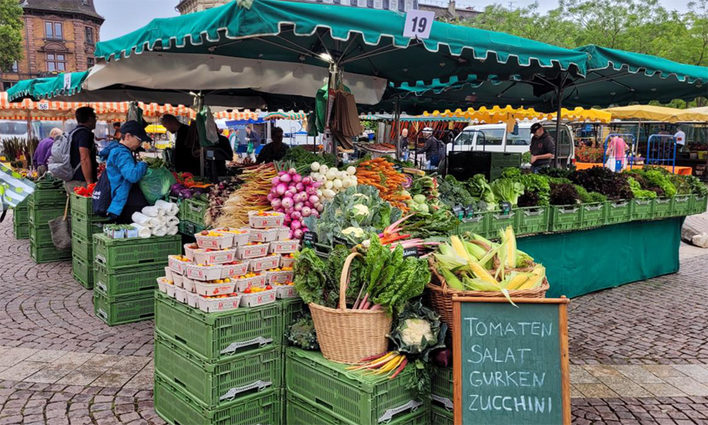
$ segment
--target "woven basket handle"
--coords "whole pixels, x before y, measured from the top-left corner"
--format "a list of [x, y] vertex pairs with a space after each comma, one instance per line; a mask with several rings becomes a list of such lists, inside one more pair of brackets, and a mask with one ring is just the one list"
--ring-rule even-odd
[[351, 264], [356, 257], [362, 255], [358, 253], [354, 252], [349, 254], [345, 261], [341, 274], [340, 279], [339, 309], [346, 310], [346, 291], [348, 286], [350, 275], [350, 268]]
[[436, 265], [435, 261], [432, 256], [428, 258], [429, 268], [431, 272], [431, 273], [435, 275], [439, 281], [442, 289], [447, 289], [448, 287], [447, 283], [443, 276], [440, 275], [437, 271]]

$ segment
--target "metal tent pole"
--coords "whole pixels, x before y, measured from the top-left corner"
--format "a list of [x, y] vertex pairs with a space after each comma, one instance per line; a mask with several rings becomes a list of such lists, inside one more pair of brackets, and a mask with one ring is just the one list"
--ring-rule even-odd
[[561, 142], [561, 136], [560, 132], [562, 113], [562, 103], [563, 85], [561, 84], [557, 90], [557, 106], [556, 129], [556, 140], [554, 144], [554, 158], [553, 162], [554, 164], [554, 168], [558, 168], [558, 161], [559, 145]]
[[396, 147], [396, 158], [401, 161], [401, 148], [399, 139], [400, 127], [400, 102], [397, 96], [395, 100], [394, 121], [394, 143]]

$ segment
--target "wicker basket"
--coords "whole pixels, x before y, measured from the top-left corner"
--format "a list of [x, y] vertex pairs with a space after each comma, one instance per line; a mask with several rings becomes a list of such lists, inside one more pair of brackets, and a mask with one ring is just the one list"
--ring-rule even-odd
[[340, 279], [340, 287], [339, 308], [335, 309], [312, 303], [309, 304], [318, 340], [323, 356], [329, 360], [340, 363], [356, 363], [364, 358], [387, 351], [388, 343], [387, 335], [389, 334], [392, 324], [392, 318], [384, 311], [358, 310], [346, 310], [346, 290], [348, 285], [350, 266], [353, 260], [361, 254], [353, 253], [346, 258]]
[[[432, 281], [426, 286], [429, 290], [430, 301], [435, 310], [440, 316], [442, 321], [447, 324], [451, 332], [453, 331], [453, 304], [452, 299], [454, 295], [470, 297], [503, 298], [504, 296], [501, 292], [483, 291], [460, 291], [449, 288], [445, 280], [437, 271], [432, 259], [429, 260]], [[547, 279], [544, 278], [543, 283], [538, 287], [531, 289], [509, 291], [510, 297], [529, 298], [544, 298], [549, 286]]]

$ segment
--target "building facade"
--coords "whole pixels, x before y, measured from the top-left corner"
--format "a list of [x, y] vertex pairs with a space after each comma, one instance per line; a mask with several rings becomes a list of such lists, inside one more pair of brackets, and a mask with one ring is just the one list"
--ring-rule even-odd
[[96, 11], [92, 0], [19, 0], [23, 10], [24, 29], [23, 34], [23, 58], [10, 69], [0, 72], [0, 89], [5, 90], [19, 80], [40, 77], [65, 72], [83, 71], [94, 65], [95, 59], [93, 55], [96, 43], [99, 39], [100, 28], [104, 20]]
[[[295, 1], [301, 1], [351, 6], [357, 7], [396, 10], [404, 12], [412, 9], [416, 9], [418, 5], [418, 0], [292, 0]], [[203, 10], [228, 3], [230, 0], [182, 0], [176, 7], [180, 14], [190, 13]]]

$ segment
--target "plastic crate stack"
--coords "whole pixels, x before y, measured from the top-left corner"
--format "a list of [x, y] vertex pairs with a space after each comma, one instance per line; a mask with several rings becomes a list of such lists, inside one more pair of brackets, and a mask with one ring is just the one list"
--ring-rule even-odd
[[150, 319], [154, 314], [154, 290], [156, 286], [156, 278], [163, 274], [169, 255], [181, 252], [181, 239], [180, 235], [144, 238], [114, 239], [105, 234], [93, 234], [94, 265], [94, 313], [110, 326]]
[[194, 235], [198, 243], [185, 245], [185, 256], [170, 256], [165, 278], [158, 279], [160, 291], [156, 291], [155, 324], [155, 411], [169, 423], [192, 424], [283, 424], [284, 398], [284, 331], [305, 307], [291, 286], [293, 254], [298, 248], [298, 242], [286, 239], [289, 232], [282, 225], [283, 216], [269, 213], [251, 220], [252, 229], [219, 229]]
[[384, 376], [353, 372], [346, 369], [349, 365], [336, 363], [326, 360], [319, 352], [307, 351], [291, 347], [286, 349], [286, 359], [285, 363], [286, 377], [287, 405], [285, 422], [289, 425], [332, 424], [345, 425], [376, 425], [380, 423], [389, 423], [399, 425], [430, 425], [430, 401], [419, 399], [414, 389], [408, 388], [415, 372], [413, 367], [408, 366], [394, 380]]
[[71, 206], [72, 240], [72, 274], [75, 280], [81, 284], [85, 289], [92, 289], [94, 285], [94, 280], [93, 265], [94, 261], [93, 242], [93, 235], [103, 231], [103, 225], [107, 222], [107, 218], [100, 217], [93, 215], [93, 209], [92, 198], [80, 196], [74, 193], [70, 194]]
[[190, 199], [181, 200], [179, 216], [180, 222], [179, 228], [181, 234], [188, 235], [190, 236], [206, 229], [205, 221], [204, 217], [208, 208], [208, 202], [200, 199]]
[[435, 367], [432, 375], [431, 398], [431, 424], [442, 425], [453, 425], [454, 421], [453, 414], [453, 371], [452, 367], [445, 368]]
[[51, 233], [48, 222], [56, 218], [64, 215], [67, 198], [62, 181], [46, 179], [37, 182], [33, 193], [27, 199], [30, 247], [30, 253], [33, 260], [37, 263], [43, 263], [67, 260], [71, 258], [71, 249], [65, 250], [57, 250], [52, 242]]
[[28, 199], [26, 198], [15, 207], [13, 211], [13, 234], [16, 239], [29, 239], [30, 235], [29, 228], [29, 222]]

